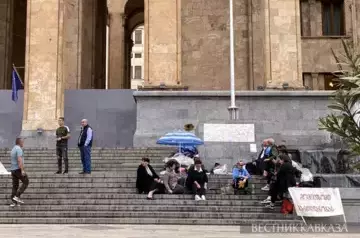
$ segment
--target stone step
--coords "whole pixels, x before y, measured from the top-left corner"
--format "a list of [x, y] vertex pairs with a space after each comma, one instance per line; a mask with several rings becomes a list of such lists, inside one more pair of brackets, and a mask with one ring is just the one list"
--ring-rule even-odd
[[[127, 155], [134, 156], [138, 155], [147, 156], [153, 155], [154, 156], [158, 155], [161, 156], [167, 156], [171, 155], [174, 151], [120, 151], [122, 150], [116, 151], [97, 151], [92, 150], [90, 154], [99, 155]], [[31, 151], [24, 150], [24, 154], [28, 156], [35, 156], [56, 155], [56, 150], [54, 149], [55, 150], [41, 152]], [[80, 151], [78, 150], [74, 151], [68, 150], [68, 155], [80, 155]], [[12, 151], [9, 151], [5, 152], [0, 152], [0, 156], [9, 156], [11, 152]]]
[[[86, 193], [83, 191], [79, 191], [76, 193], [66, 193], [62, 192], [54, 193], [34, 193], [27, 190], [22, 196], [24, 200], [29, 197], [40, 199], [54, 199], [55, 194], [57, 198], [65, 199], [66, 198], [68, 199], [84, 197], [84, 199], [91, 199], [94, 197], [99, 200], [103, 194], [104, 199], [133, 199], [131, 200], [139, 199], [144, 200], [147, 196], [144, 194], [122, 194], [114, 192], [107, 192], [97, 191], [91, 190], [93, 191], [90, 195], [87, 189]], [[208, 200], [251, 200], [260, 201], [266, 198], [267, 195], [230, 195], [214, 194], [210, 194], [206, 196]], [[193, 195], [189, 194], [176, 195], [172, 194], [171, 195], [167, 194], [156, 194], [156, 199], [183, 200], [193, 200]], [[4, 191], [0, 193], [0, 198], [2, 197], [5, 199], [9, 197], [12, 191], [4, 192]]]
[[[26, 193], [31, 194], [50, 194], [48, 193], [57, 194], [68, 194], [91, 193], [114, 193], [116, 194], [119, 193], [132, 195], [130, 194], [137, 194], [137, 190], [134, 188], [60, 188], [56, 187], [48, 188], [34, 188], [30, 186], [26, 191]], [[252, 191], [252, 197], [247, 197], [247, 199], [261, 199], [261, 198], [265, 199], [268, 193], [264, 191], [258, 190], [254, 191]], [[209, 190], [208, 189], [207, 194], [221, 194], [221, 190], [219, 189], [215, 189], [213, 190]], [[5, 188], [0, 189], [0, 194], [8, 194], [12, 191], [10, 187], [7, 189], [3, 189]], [[242, 195], [245, 196], [247, 195]]]
[[[34, 175], [29, 175], [31, 182], [31, 186], [37, 183], [42, 183], [46, 184], [49, 183], [58, 184], [79, 183], [83, 184], [96, 183], [114, 183], [118, 184], [120, 183], [135, 184], [136, 180], [135, 176], [129, 177], [123, 177], [103, 178], [99, 178], [95, 177], [93, 178], [89, 176], [76, 177], [72, 177], [65, 175], [59, 174], [61, 175], [52, 175], [51, 178], [32, 176]], [[209, 184], [218, 184], [225, 185], [232, 181], [231, 177], [227, 178], [215, 178], [209, 175]], [[0, 188], [4, 184], [12, 184], [11, 176], [0, 176]], [[256, 186], [265, 184], [265, 181], [256, 178], [250, 180], [250, 184], [255, 184]]]
[[274, 224], [280, 224], [278, 225], [286, 224], [290, 225], [301, 224], [302, 220], [286, 219], [287, 218], [277, 220], [273, 219], [211, 219], [207, 218], [201, 219], [198, 218], [194, 219], [156, 218], [90, 218], [72, 218], [68, 217], [64, 218], [40, 218], [36, 217], [30, 218], [0, 218], [0, 224], [150, 224], [173, 225], [238, 225], [267, 224], [265, 225]]
[[[118, 205], [135, 206], [140, 207], [154, 205], [177, 207], [178, 206], [188, 206], [192, 207], [203, 206], [222, 206], [243, 207], [243, 206], [260, 207], [265, 206], [259, 202], [261, 201], [251, 199], [245, 200], [238, 197], [237, 199], [229, 200], [208, 200], [213, 195], [208, 195], [206, 201], [199, 202], [194, 200], [192, 195], [186, 198], [188, 199], [174, 199], [160, 198], [160, 195], [156, 195], [156, 200], [147, 200], [146, 195], [142, 195], [141, 199], [122, 199], [113, 194], [77, 194], [79, 195], [71, 194], [68, 195], [64, 194], [41, 195], [31, 194], [24, 194], [22, 197], [25, 203], [22, 207], [27, 206], [34, 207], [44, 205], [58, 206], [61, 205], [72, 205], [83, 206], [87, 205], [91, 206], [106, 205]], [[8, 206], [10, 202], [9, 195], [0, 194], [0, 205], [4, 206]]]
[[[64, 198], [58, 199], [48, 199], [50, 198], [43, 199], [42, 196], [35, 196], [34, 194], [30, 194], [23, 197], [25, 204], [20, 207], [33, 207], [33, 209], [38, 206], [45, 206], [43, 205], [52, 206], [94, 206], [94, 207], [102, 205], [109, 206], [128, 206], [145, 207], [150, 206], [173, 207], [175, 208], [180, 206], [193, 207], [205, 206], [208, 207], [220, 207], [224, 206], [237, 207], [241, 208], [242, 207], [264, 207], [264, 204], [261, 204], [260, 201], [250, 200], [209, 200], [198, 202], [193, 199], [189, 200], [159, 199], [151, 200], [147, 200], [145, 195], [140, 199], [129, 200], [127, 199], [120, 199], [116, 200], [109, 198], [108, 194], [104, 194], [103, 199], [98, 199], [90, 198], [86, 200], [82, 199], [75, 198], [69, 199]], [[8, 207], [10, 203], [9, 197], [8, 195], [6, 200], [4, 195], [0, 195], [5, 198], [0, 201], [0, 206]], [[280, 207], [280, 203], [274, 204], [278, 207]], [[82, 198], [85, 194], [79, 194]]]
[[[120, 163], [103, 163], [99, 162], [95, 163], [92, 162], [91, 166], [94, 168], [117, 168], [119, 169], [133, 171], [138, 169], [138, 166], [129, 165], [125, 165]], [[57, 169], [57, 162], [55, 162], [51, 164], [30, 164], [25, 162], [25, 169], [27, 170], [31, 169], [32, 170], [37, 171], [42, 169], [44, 171], [48, 171], [48, 169], [54, 169], [55, 166]], [[75, 169], [82, 168], [81, 163], [80, 161], [76, 161], [76, 163], [69, 163], [69, 168]], [[164, 166], [163, 164], [160, 164], [153, 166], [154, 170], [163, 170]], [[11, 164], [3, 164], [5, 168], [11, 168]]]
[[[142, 156], [131, 154], [122, 154], [110, 155], [92, 154], [91, 157], [94, 160], [99, 159], [99, 160], [103, 159], [112, 161], [115, 160], [121, 160], [128, 159], [132, 161], [137, 161], [140, 163], [141, 159], [146, 156]], [[31, 155], [25, 154], [25, 157], [26, 161], [33, 161], [31, 160], [38, 161], [50, 161], [57, 158], [57, 154], [41, 155], [43, 156], [35, 155]], [[160, 155], [153, 155], [149, 156], [149, 155], [145, 157], [147, 157], [150, 159], [150, 163], [157, 160], [162, 161], [168, 156]], [[8, 155], [2, 156], [1, 155], [0, 160], [5, 162], [10, 160], [10, 154]], [[74, 159], [79, 159], [81, 155], [78, 155], [68, 154], [68, 158], [71, 160]]]
[[[154, 211], [147, 212], [123, 211], [38, 211], [24, 211], [13, 209], [13, 211], [0, 211], [0, 218], [8, 218], [6, 217], [14, 218], [37, 217], [45, 218], [49, 217], [56, 218], [65, 218], [63, 217], [72, 218], [124, 218], [154, 218], [159, 219], [159, 218], [198, 219], [266, 219], [283, 219], [286, 217], [280, 213], [253, 213], [243, 212], [239, 213], [221, 212], [183, 212], [177, 211], [178, 212], [169, 211], [171, 212], [160, 211], [162, 212]], [[296, 217], [292, 216], [287, 216], [288, 219], [293, 219]]]
[[[32, 181], [28, 189], [37, 189], [42, 188], [40, 189], [53, 188], [59, 188], [63, 189], [65, 188], [69, 189], [90, 188], [96, 189], [98, 188], [119, 189], [121, 188], [132, 189], [127, 191], [131, 192], [135, 191], [136, 192], [135, 188], [136, 184], [134, 183], [118, 183], [114, 182], [106, 183], [97, 182], [87, 183], [67, 182], [63, 183], [41, 183], [37, 182], [37, 183]], [[209, 190], [218, 190], [222, 187], [226, 186], [228, 184], [220, 183], [211, 183], [211, 181], [208, 185]], [[265, 184], [250, 184], [249, 189], [258, 193], [262, 193], [261, 189]], [[0, 193], [2, 189], [12, 189], [12, 185], [11, 181], [6, 183], [0, 183]]]
[[[107, 148], [93, 147], [92, 150], [95, 151], [125, 151], [134, 152], [139, 151], [143, 152], [154, 151], [158, 151], [162, 152], [167, 151], [174, 151], [178, 149], [177, 147], [165, 146], [161, 146], [159, 147], [152, 147], [144, 148], [140, 147], [116, 148]], [[42, 152], [53, 151], [53, 149], [45, 148], [26, 148], [25, 146], [24, 150], [34, 152]], [[0, 152], [5, 152], [10, 151], [13, 149], [11, 148], [2, 148], [1, 147]], [[69, 151], [77, 151], [80, 149], [76, 148], [71, 148], [70, 146]]]
[[[137, 157], [132, 158], [126, 157], [109, 158], [103, 157], [92, 157], [91, 160], [93, 162], [101, 162], [106, 164], [111, 163], [119, 163], [132, 165], [136, 166], [136, 167], [140, 165], [141, 159], [142, 158]], [[28, 164], [52, 164], [57, 162], [57, 156], [49, 158], [48, 157], [44, 158], [40, 158], [32, 157], [33, 158], [26, 157], [25, 159], [25, 163]], [[151, 159], [151, 165], [161, 164], [164, 166], [163, 158], [158, 158], [154, 159]], [[6, 164], [11, 164], [9, 156], [5, 159], [0, 159], [1, 163]], [[74, 161], [79, 162], [80, 160], [81, 162], [80, 157], [69, 157], [69, 161]]]
[[101, 211], [132, 212], [154, 212], [152, 211], [161, 212], [224, 212], [235, 212], [258, 213], [269, 213], [280, 212], [280, 206], [278, 206], [273, 210], [266, 208], [263, 206], [243, 206], [239, 207], [229, 206], [213, 206], [203, 205], [199, 201], [196, 205], [190, 206], [189, 205], [185, 206], [164, 206], [163, 204], [155, 205], [138, 206], [136, 205], [81, 205], [46, 205], [42, 204], [36, 205], [31, 205], [27, 203], [18, 207], [14, 208], [7, 205], [0, 205], [0, 211], [34, 211], [38, 212], [43, 211], [70, 211], [74, 212], [81, 211]]
[[[57, 175], [55, 175], [53, 171], [46, 171], [48, 172], [44, 172], [30, 173], [28, 174], [31, 179], [54, 179], [59, 178], [64, 179], [62, 178], [71, 179], [84, 179], [84, 181], [90, 181], [94, 180], [98, 178], [108, 179], [119, 178], [127, 178], [136, 179], [136, 173], [132, 172], [131, 173], [121, 172], [99, 172], [95, 171], [90, 174], [92, 175], [82, 175], [77, 172], [74, 172], [70, 171], [70, 173], [65, 175], [61, 174]], [[209, 175], [209, 179], [229, 180], [231, 179], [231, 175]], [[261, 176], [252, 176], [252, 181], [260, 181], [265, 182], [266, 180]], [[12, 177], [9, 175], [0, 175], [0, 179], [7, 179]]]

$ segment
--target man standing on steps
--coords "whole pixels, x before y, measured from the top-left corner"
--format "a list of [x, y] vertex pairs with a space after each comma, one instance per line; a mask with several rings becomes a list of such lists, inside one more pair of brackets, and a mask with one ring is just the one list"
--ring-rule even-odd
[[68, 140], [70, 137], [70, 131], [69, 127], [65, 126], [64, 123], [64, 117], [60, 117], [58, 121], [59, 125], [59, 128], [57, 128], [56, 133], [57, 142], [56, 143], [56, 151], [58, 162], [58, 170], [55, 174], [61, 174], [62, 172], [62, 160], [64, 160], [64, 164], [65, 168], [64, 170], [64, 174], [68, 174]]
[[81, 160], [83, 167], [83, 171], [79, 173], [81, 174], [91, 174], [91, 150], [93, 139], [93, 132], [92, 128], [88, 125], [88, 120], [84, 118], [81, 122], [81, 126], [82, 126], [80, 134], [78, 141], [78, 145], [80, 152]]
[[[16, 144], [13, 148], [11, 152], [11, 165], [12, 187], [12, 193], [11, 197], [12, 203], [11, 202], [10, 206], [15, 207], [14, 206], [25, 203], [20, 199], [21, 193], [22, 195], [28, 186], [29, 182], [29, 180], [27, 174], [25, 173], [24, 166], [24, 157], [22, 147], [23, 149], [23, 139], [19, 138], [16, 139]], [[21, 181], [22, 185], [19, 190], [19, 181]]]

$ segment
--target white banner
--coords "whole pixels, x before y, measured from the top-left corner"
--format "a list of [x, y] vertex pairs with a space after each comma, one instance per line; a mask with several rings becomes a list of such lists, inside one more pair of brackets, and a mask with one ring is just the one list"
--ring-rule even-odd
[[10, 171], [9, 173], [0, 161], [0, 175], [9, 175], [10, 173]]
[[253, 143], [255, 140], [255, 124], [204, 124], [204, 142], [228, 142], [249, 143]]
[[292, 198], [298, 216], [311, 217], [328, 217], [333, 216], [344, 215], [344, 212], [341, 199], [340, 193], [338, 188], [302, 188], [292, 187], [294, 188], [289, 188], [289, 192]]

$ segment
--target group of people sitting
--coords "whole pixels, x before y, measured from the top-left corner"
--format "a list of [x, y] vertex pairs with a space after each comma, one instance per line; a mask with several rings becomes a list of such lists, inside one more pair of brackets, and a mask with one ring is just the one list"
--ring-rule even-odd
[[263, 148], [258, 158], [255, 162], [256, 170], [258, 174], [262, 174], [266, 178], [267, 182], [266, 186], [261, 189], [264, 191], [268, 191], [268, 197], [261, 203], [266, 204], [267, 208], [273, 209], [276, 201], [283, 201], [284, 195], [288, 193], [288, 188], [296, 186], [296, 177], [301, 177], [301, 172], [295, 168], [292, 164], [291, 158], [285, 146], [276, 146], [274, 140], [271, 138], [263, 141]]
[[190, 193], [194, 194], [195, 200], [206, 200], [206, 196], [205, 198], [207, 188], [208, 180], [207, 172], [204, 167], [201, 160], [197, 158], [194, 159], [194, 165], [190, 166], [187, 171], [187, 175], [186, 177], [181, 174], [178, 164], [176, 160], [170, 160], [165, 164], [166, 171], [162, 178], [159, 177], [150, 164], [149, 158], [143, 158], [141, 163], [138, 168], [137, 173], [136, 187], [139, 194], [147, 194], [147, 199], [151, 200], [154, 199], [154, 194], [179, 194]]
[[[263, 141], [263, 148], [257, 160], [254, 162], [246, 164], [241, 161], [236, 164], [232, 171], [233, 188], [236, 190], [244, 190], [246, 195], [248, 193], [247, 188], [252, 174], [257, 174], [262, 175], [266, 178], [267, 182], [266, 186], [261, 189], [268, 192], [268, 197], [262, 202], [267, 207], [273, 209], [274, 205], [277, 200], [281, 201], [287, 192], [289, 187], [296, 186], [296, 177], [302, 175], [300, 171], [293, 167], [291, 159], [285, 146], [276, 146], [274, 139], [267, 139]], [[182, 172], [177, 161], [173, 159], [168, 161], [165, 165], [166, 169], [162, 178], [159, 177], [150, 164], [149, 158], [143, 158], [137, 172], [136, 188], [140, 194], [147, 194], [147, 199], [154, 199], [154, 194], [176, 194], [193, 193], [195, 200], [206, 200], [206, 193], [208, 181], [208, 176], [204, 166], [199, 158], [195, 155], [194, 160], [194, 164], [189, 167], [185, 173]]]

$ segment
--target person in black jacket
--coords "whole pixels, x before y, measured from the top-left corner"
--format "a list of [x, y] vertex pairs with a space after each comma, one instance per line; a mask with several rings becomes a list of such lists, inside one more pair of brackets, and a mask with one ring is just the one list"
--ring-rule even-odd
[[208, 177], [206, 173], [206, 170], [203, 169], [201, 160], [197, 158], [194, 162], [194, 167], [189, 169], [187, 178], [186, 183], [187, 188], [192, 191], [195, 196], [195, 200], [206, 200], [205, 196], [206, 190], [207, 189]]
[[279, 155], [279, 161], [280, 165], [279, 169], [276, 174], [276, 180], [270, 191], [271, 197], [271, 203], [265, 206], [272, 209], [274, 208], [274, 204], [275, 202], [278, 198], [283, 199], [283, 197], [284, 193], [288, 192], [288, 188], [296, 186], [296, 180], [295, 176], [297, 171], [292, 165], [291, 161], [288, 155], [284, 154], [280, 154], [282, 155]]
[[161, 181], [159, 177], [154, 170], [150, 164], [149, 165], [150, 161], [149, 158], [142, 158], [142, 161], [138, 168], [137, 173], [136, 187], [137, 189], [139, 194], [148, 193], [147, 198], [148, 199], [153, 199], [153, 194], [156, 192], [161, 192], [164, 190], [164, 186]]

